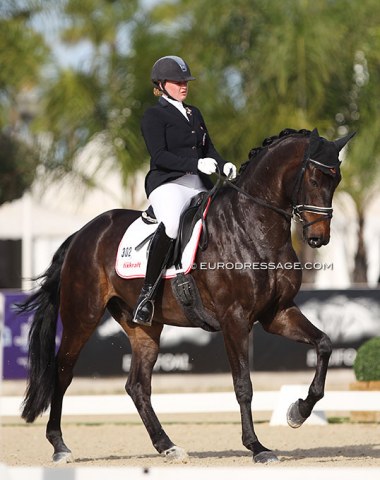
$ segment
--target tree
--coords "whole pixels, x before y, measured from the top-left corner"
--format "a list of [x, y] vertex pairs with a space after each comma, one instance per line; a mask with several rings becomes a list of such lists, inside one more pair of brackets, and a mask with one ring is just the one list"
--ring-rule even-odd
[[344, 47], [351, 54], [352, 62], [346, 64], [344, 91], [346, 97], [337, 112], [336, 117], [339, 132], [345, 133], [349, 130], [357, 132], [346, 153], [346, 158], [342, 167], [343, 176], [342, 189], [349, 193], [355, 202], [358, 218], [358, 245], [355, 257], [355, 265], [352, 275], [352, 282], [357, 283], [367, 283], [367, 256], [363, 236], [366, 219], [366, 210], [372, 199], [380, 191], [380, 122], [378, 114], [380, 106], [380, 40], [378, 27], [380, 18], [380, 7], [377, 1], [367, 0], [358, 4], [350, 5], [350, 15], [346, 15], [345, 22], [351, 34], [346, 40]]
[[38, 156], [35, 149], [31, 148], [27, 144], [4, 133], [0, 133], [0, 205], [9, 201], [20, 198], [33, 182], [38, 161]]
[[29, 135], [28, 126], [34, 113], [34, 105], [30, 104], [28, 100], [39, 81], [41, 65], [45, 62], [48, 51], [42, 38], [30, 25], [30, 21], [37, 8], [36, 1], [29, 5], [24, 2], [3, 2], [0, 8], [0, 42], [2, 46], [0, 54], [0, 204], [19, 198], [32, 183], [39, 160], [33, 138]]
[[342, 121], [346, 121], [358, 134], [352, 142], [343, 165], [343, 189], [349, 193], [355, 202], [358, 216], [358, 243], [352, 280], [355, 283], [367, 283], [367, 257], [364, 242], [364, 232], [366, 217], [366, 209], [375, 195], [379, 193], [380, 181], [379, 175], [380, 171], [380, 120], [378, 116], [380, 105], [380, 92], [379, 79], [380, 75], [379, 62], [358, 48], [354, 70], [350, 109], [345, 110], [341, 117]]
[[135, 80], [128, 61], [129, 39], [137, 7], [137, 1], [126, 2], [102, 0], [94, 0], [83, 2], [69, 0], [63, 5], [62, 14], [61, 40], [69, 47], [86, 43], [90, 46], [88, 57], [84, 63], [77, 68], [57, 66], [53, 78], [44, 86], [42, 95], [44, 115], [35, 125], [38, 130], [49, 132], [49, 142], [47, 154], [48, 166], [63, 174], [72, 169], [74, 160], [83, 147], [101, 133], [101, 137], [107, 145], [106, 151], [115, 158], [115, 168], [119, 168], [126, 184], [136, 170], [142, 166], [143, 146], [139, 140], [140, 136], [138, 111], [141, 102], [130, 96], [131, 86]]
[[152, 90], [149, 75], [153, 62], [169, 42], [166, 34], [155, 32], [149, 19], [139, 11], [137, 1], [126, 2], [102, 0], [93, 0], [82, 2], [67, 0], [63, 5], [60, 13], [61, 23], [60, 37], [65, 46], [72, 47], [86, 44], [88, 55], [81, 65], [61, 67], [58, 63], [51, 76], [41, 90], [43, 115], [35, 121], [33, 126], [36, 130], [47, 132], [45, 145], [44, 162], [49, 171], [64, 175], [69, 171], [81, 175], [81, 179], [88, 187], [92, 187], [91, 179], [86, 178], [75, 169], [75, 159], [87, 143], [100, 138], [106, 148], [99, 150], [99, 163], [102, 162], [102, 152], [115, 159], [114, 168], [119, 170], [126, 186], [132, 193], [135, 188], [134, 176], [149, 160], [140, 130], [140, 121], [146, 105], [152, 101]]
[[[155, 9], [154, 17], [162, 23], [170, 18], [172, 27], [170, 31], [178, 52], [187, 58], [196, 72], [199, 85], [194, 90], [194, 98], [201, 104], [215, 129], [216, 144], [222, 145], [227, 157], [239, 162], [245, 160], [250, 149], [267, 136], [274, 134], [287, 127], [312, 129], [317, 126], [321, 132], [332, 136], [335, 132], [335, 114], [345, 92], [338, 91], [347, 61], [352, 63], [341, 47], [350, 33], [349, 28], [341, 21], [349, 2], [323, 2], [285, 0], [269, 2], [265, 0], [237, 0], [233, 2], [226, 0], [218, 2], [180, 0], [174, 4], [162, 3]], [[336, 93], [332, 97], [331, 88]]]

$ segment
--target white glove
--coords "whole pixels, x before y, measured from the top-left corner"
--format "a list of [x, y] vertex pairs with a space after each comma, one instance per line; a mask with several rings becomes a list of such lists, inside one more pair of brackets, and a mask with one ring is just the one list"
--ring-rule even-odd
[[226, 177], [231, 180], [235, 179], [237, 175], [237, 171], [236, 167], [233, 163], [229, 162], [228, 162], [224, 165], [223, 170], [223, 172]]
[[215, 159], [208, 157], [204, 158], [202, 158], [198, 160], [198, 164], [197, 166], [198, 170], [205, 174], [209, 175], [215, 172], [216, 172], [217, 167], [217, 163]]

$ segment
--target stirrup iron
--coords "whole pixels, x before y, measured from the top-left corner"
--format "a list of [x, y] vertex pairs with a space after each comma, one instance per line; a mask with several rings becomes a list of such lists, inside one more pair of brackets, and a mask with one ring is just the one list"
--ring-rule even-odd
[[[134, 311], [132, 321], [133, 323], [145, 326], [151, 326], [154, 313], [154, 301], [151, 297], [151, 292], [149, 292], [139, 303]], [[145, 308], [149, 311], [144, 312], [140, 311]], [[140, 318], [145, 315], [147, 318]]]

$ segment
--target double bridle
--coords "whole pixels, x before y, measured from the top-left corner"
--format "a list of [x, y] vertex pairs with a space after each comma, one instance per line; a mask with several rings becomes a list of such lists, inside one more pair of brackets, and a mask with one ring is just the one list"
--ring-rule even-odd
[[[315, 165], [317, 169], [321, 170], [324, 173], [332, 176], [336, 175], [337, 168], [339, 168], [339, 160], [336, 165], [335, 168], [310, 158], [309, 147], [305, 152], [302, 166], [297, 178], [293, 192], [292, 199], [292, 217], [297, 221], [303, 224], [303, 230], [318, 222], [331, 219], [333, 215], [333, 207], [322, 207], [313, 205], [299, 204], [297, 206], [297, 201], [307, 166], [311, 163]], [[310, 222], [305, 222], [301, 215], [302, 212], [309, 212], [320, 215], [322, 217]]]
[[[226, 177], [221, 176], [220, 173], [216, 173], [220, 181], [226, 183], [233, 188], [261, 206], [268, 208], [285, 217], [289, 222], [293, 219], [303, 224], [303, 230], [316, 223], [331, 219], [333, 215], [333, 207], [322, 207], [313, 205], [297, 204], [297, 199], [301, 189], [302, 181], [304, 177], [307, 166], [311, 163], [324, 173], [334, 176], [339, 165], [339, 160], [335, 167], [318, 162], [310, 157], [309, 148], [307, 148], [305, 152], [301, 168], [297, 177], [292, 196], [292, 213], [287, 212], [287, 211], [253, 196], [232, 182]], [[310, 222], [305, 222], [301, 215], [302, 212], [309, 212], [320, 215], [322, 217]]]

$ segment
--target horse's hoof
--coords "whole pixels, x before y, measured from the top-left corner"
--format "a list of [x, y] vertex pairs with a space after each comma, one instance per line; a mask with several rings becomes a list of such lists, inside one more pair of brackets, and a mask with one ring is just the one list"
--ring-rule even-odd
[[277, 456], [271, 451], [264, 451], [259, 453], [253, 457], [253, 461], [256, 463], [266, 464], [271, 463], [279, 462], [279, 460]]
[[187, 463], [189, 462], [189, 458], [187, 453], [183, 448], [176, 446], [174, 446], [170, 448], [162, 452], [162, 453], [165, 457], [165, 461], [168, 461], [174, 463]]
[[297, 400], [297, 401], [290, 405], [290, 406], [287, 412], [287, 422], [290, 427], [294, 428], [298, 428], [305, 422], [306, 418], [303, 417], [300, 412], [299, 407], [299, 400]]
[[68, 452], [62, 452], [54, 453], [52, 458], [54, 463], [57, 464], [73, 463], [74, 461], [74, 459], [71, 451], [66, 451]]

